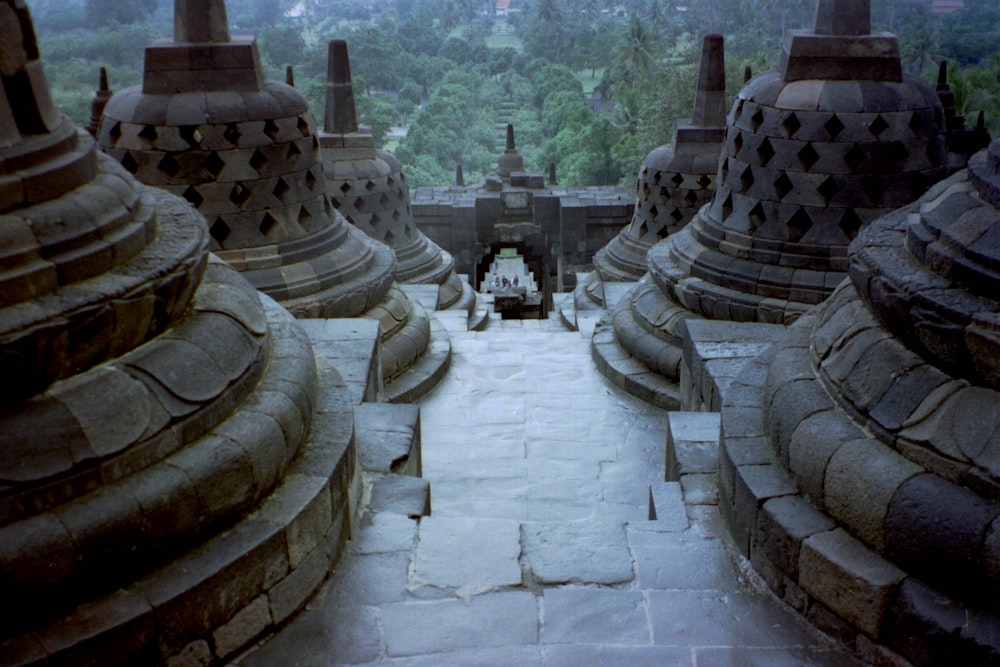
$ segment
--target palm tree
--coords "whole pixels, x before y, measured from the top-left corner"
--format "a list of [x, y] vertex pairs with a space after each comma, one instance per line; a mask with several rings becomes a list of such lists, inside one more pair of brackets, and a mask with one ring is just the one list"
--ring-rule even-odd
[[630, 20], [626, 33], [616, 49], [614, 60], [613, 70], [618, 80], [613, 83], [613, 91], [625, 88], [633, 88], [642, 80], [648, 78], [657, 62], [657, 39], [650, 27], [637, 16], [633, 15]]

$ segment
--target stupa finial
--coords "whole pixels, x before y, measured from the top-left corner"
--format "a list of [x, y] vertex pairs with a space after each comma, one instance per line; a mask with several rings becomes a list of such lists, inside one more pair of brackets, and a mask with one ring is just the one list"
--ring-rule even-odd
[[175, 0], [175, 23], [174, 38], [175, 42], [200, 43], [226, 43], [231, 41], [228, 21], [225, 0]]
[[324, 132], [336, 134], [358, 133], [358, 126], [347, 44], [344, 40], [332, 40], [329, 44]]
[[0, 147], [17, 143], [26, 135], [47, 134], [59, 124], [59, 115], [53, 103], [40, 65], [37, 41], [29, 11], [23, 2], [12, 0], [1, 0], [0, 5], [0, 61], [0, 73], [4, 81], [0, 98]]
[[294, 70], [292, 65], [288, 65], [286, 68], [286, 75], [285, 80], [287, 85], [294, 88], [295, 86], [295, 81]]
[[903, 78], [897, 37], [888, 32], [871, 32], [871, 0], [818, 0], [814, 30], [791, 30], [786, 36], [781, 66], [782, 79], [786, 82], [805, 80], [840, 81], [868, 81], [901, 82]]
[[508, 123], [506, 130], [506, 150], [511, 151], [516, 150], [514, 130], [514, 127], [512, 123]]
[[99, 73], [99, 84], [94, 97], [91, 102], [91, 110], [89, 123], [85, 129], [96, 138], [103, 112], [112, 95], [110, 88], [107, 70], [105, 67], [101, 67]]
[[455, 181], [455, 185], [458, 187], [465, 187], [465, 183], [464, 176], [463, 166], [460, 162], [456, 164]]
[[694, 109], [692, 120], [693, 125], [706, 127], [725, 126], [726, 122], [725, 93], [725, 65], [723, 36], [719, 34], [709, 34], [704, 37]]
[[870, 4], [871, 0], [819, 0], [816, 13], [814, 33], [818, 35], [849, 36], [867, 35], [871, 33]]

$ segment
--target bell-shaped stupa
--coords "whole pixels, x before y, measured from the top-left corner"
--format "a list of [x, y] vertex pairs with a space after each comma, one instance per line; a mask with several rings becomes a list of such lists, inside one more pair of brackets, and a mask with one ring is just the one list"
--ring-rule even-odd
[[607, 245], [599, 250], [594, 257], [594, 270], [587, 282], [576, 291], [575, 300], [577, 310], [593, 307], [611, 307], [605, 302], [603, 281], [632, 282], [639, 280], [647, 271], [646, 254], [656, 243], [686, 226], [702, 206], [709, 201], [715, 190], [715, 180], [726, 128], [724, 40], [720, 34], [709, 34], [704, 37], [693, 114], [691, 120], [677, 124], [672, 144], [660, 146], [651, 151], [640, 168], [636, 186], [636, 207], [630, 223]]
[[649, 273], [613, 313], [614, 338], [631, 358], [671, 384], [679, 377], [684, 320], [693, 318], [789, 324], [809, 308], [823, 301], [846, 276], [848, 245], [866, 223], [915, 199], [945, 175], [946, 151], [942, 108], [933, 89], [921, 80], [902, 74], [897, 39], [889, 33], [870, 33], [870, 0], [819, 0], [814, 31], [791, 31], [785, 42], [781, 70], [754, 78], [741, 90], [731, 110], [714, 197], [684, 229], [654, 246], [647, 255]]
[[335, 209], [328, 195], [314, 120], [302, 95], [285, 83], [264, 80], [256, 42], [252, 37], [230, 36], [224, 0], [179, 0], [175, 6], [175, 39], [159, 39], [146, 49], [144, 84], [118, 92], [106, 105], [99, 135], [100, 146], [143, 182], [160, 187], [186, 198], [207, 219], [211, 250], [243, 273], [252, 285], [280, 302], [297, 317], [323, 318], [368, 317], [380, 322], [382, 376], [387, 385], [411, 369], [428, 349], [431, 328], [427, 315], [393, 282], [396, 260], [390, 248], [373, 241], [347, 222]]
[[51, 104], [30, 14], [23, 0], [0, 0], [0, 165], [0, 461], [0, 664], [19, 665], [202, 664], [219, 663], [287, 618], [319, 587], [349, 534], [353, 500], [361, 490], [355, 465], [352, 404], [334, 368], [327, 370], [323, 420], [312, 423], [319, 394], [316, 367], [308, 338], [288, 312], [253, 288], [235, 269], [208, 255], [208, 231], [203, 219], [181, 198], [141, 184]]
[[396, 279], [399, 283], [439, 285], [437, 309], [461, 307], [471, 313], [475, 305], [475, 295], [470, 285], [454, 272], [454, 260], [417, 228], [412, 215], [408, 185], [400, 163], [390, 152], [376, 149], [374, 138], [369, 129], [358, 125], [347, 44], [341, 39], [329, 43], [324, 129], [320, 136], [321, 154], [330, 197], [337, 210], [366, 234], [392, 248], [397, 258]]
[[[735, 542], [773, 589], [828, 628], [836, 626], [847, 643], [884, 658], [884, 664], [993, 664], [1000, 658], [1000, 412], [1000, 144], [996, 142], [971, 158], [967, 169], [932, 187], [921, 200], [870, 223], [849, 247], [849, 276], [828, 300], [799, 319], [780, 342], [737, 378], [722, 407], [719, 506]], [[823, 608], [825, 619], [811, 613]]]

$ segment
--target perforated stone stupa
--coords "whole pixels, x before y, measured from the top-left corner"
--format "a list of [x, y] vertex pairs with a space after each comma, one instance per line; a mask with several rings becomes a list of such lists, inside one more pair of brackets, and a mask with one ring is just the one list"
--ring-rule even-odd
[[1000, 430], [1000, 282], [1000, 142], [995, 142], [972, 158], [968, 169], [938, 184], [915, 204], [880, 218], [860, 233], [850, 249], [850, 276], [827, 301], [798, 320], [783, 341], [734, 382], [738, 388], [723, 405], [719, 507], [736, 543], [774, 590], [823, 627], [890, 664], [894, 653], [914, 664], [988, 665], [1000, 660], [1000, 471], [997, 434]]
[[224, 1], [198, 2], [191, 0], [176, 3], [175, 38], [158, 40], [146, 49], [144, 84], [118, 92], [106, 106], [99, 137], [101, 147], [144, 183], [164, 188], [187, 199], [207, 219], [211, 249], [242, 273], [258, 289], [279, 301], [297, 317], [370, 317], [380, 322], [382, 375], [387, 384], [407, 372], [428, 349], [430, 322], [420, 306], [412, 303], [394, 282], [396, 260], [390, 248], [369, 239], [337, 213], [328, 197], [314, 121], [303, 96], [285, 83], [264, 81], [256, 41], [251, 37], [230, 37]]
[[814, 32], [792, 31], [786, 39], [781, 70], [757, 77], [741, 90], [731, 112], [719, 168], [717, 189], [712, 199], [683, 230], [652, 247], [647, 256], [649, 274], [613, 313], [614, 342], [603, 336], [595, 339], [598, 355], [618, 345], [649, 370], [671, 382], [678, 380], [683, 322], [690, 317], [789, 324], [810, 307], [823, 301], [846, 276], [848, 244], [866, 223], [913, 200], [944, 175], [946, 153], [942, 109], [932, 87], [901, 72], [897, 39], [888, 33], [870, 33], [869, 0], [819, 0]]
[[393, 249], [398, 261], [395, 279], [402, 283], [439, 285], [437, 309], [459, 307], [471, 312], [475, 305], [475, 296], [470, 285], [455, 274], [453, 258], [429, 239], [417, 228], [412, 215], [408, 185], [400, 163], [391, 153], [376, 148], [372, 132], [358, 124], [347, 44], [342, 40], [334, 40], [329, 45], [324, 131], [319, 136], [329, 195], [335, 207], [353, 224], [370, 236]]
[[714, 191], [719, 155], [724, 140], [726, 128], [724, 43], [722, 35], [710, 34], [704, 37], [693, 116], [690, 121], [678, 123], [672, 143], [656, 148], [648, 155], [640, 168], [636, 186], [636, 201], [635, 212], [629, 225], [594, 256], [594, 271], [583, 292], [576, 297], [577, 309], [587, 306], [583, 294], [601, 306], [613, 306], [604, 302], [602, 281], [636, 281], [647, 272], [646, 254], [653, 245], [687, 225], [701, 206], [709, 201]]
[[[328, 389], [318, 392], [312, 349], [297, 322], [273, 300], [260, 295], [235, 269], [208, 255], [208, 231], [201, 217], [181, 198], [139, 183], [113, 159], [99, 153], [92, 138], [53, 108], [43, 71], [30, 15], [22, 0], [1, 0], [0, 5], [0, 258], [0, 600], [0, 663], [7, 665], [158, 665], [178, 657], [181, 664], [206, 664], [227, 657], [296, 611], [321, 582], [347, 537], [351, 502], [360, 489], [354, 466], [352, 407], [334, 368], [327, 373]], [[322, 395], [324, 415], [313, 423], [314, 410]]]

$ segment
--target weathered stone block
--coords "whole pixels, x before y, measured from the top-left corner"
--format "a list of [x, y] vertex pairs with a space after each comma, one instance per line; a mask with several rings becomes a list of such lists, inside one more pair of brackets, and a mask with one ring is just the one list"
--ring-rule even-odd
[[843, 415], [836, 410], [828, 410], [810, 416], [803, 420], [795, 430], [789, 443], [788, 460], [789, 469], [804, 492], [809, 495], [819, 507], [823, 507], [824, 499], [824, 484], [828, 462], [836, 451], [845, 443], [861, 436], [861, 432]]
[[948, 592], [955, 592], [961, 597], [977, 597], [983, 594], [984, 585], [997, 586], [987, 578], [982, 559], [982, 550], [988, 527], [1000, 513], [1000, 507], [957, 485], [930, 474], [921, 474], [913, 477], [901, 485], [892, 500], [885, 521], [885, 552], [902, 566]]
[[802, 588], [850, 624], [871, 637], [879, 637], [885, 613], [900, 583], [906, 577], [904, 572], [869, 549], [842, 529], [837, 529], [813, 535], [803, 540], [799, 560], [799, 582]]
[[304, 605], [330, 573], [330, 557], [325, 540], [317, 545], [285, 578], [275, 584], [267, 593], [271, 617], [275, 624], [281, 624], [296, 611]]
[[387, 475], [376, 481], [372, 488], [370, 507], [375, 511], [389, 511], [410, 516], [425, 516], [431, 514], [431, 491], [430, 484], [427, 480], [408, 476], [394, 475]]
[[224, 658], [246, 644], [265, 630], [272, 622], [270, 611], [266, 596], [262, 595], [242, 609], [227, 622], [212, 633], [213, 642], [215, 647], [215, 654], [220, 658]]
[[849, 527], [853, 533], [880, 551], [885, 548], [884, 524], [890, 505], [896, 492], [905, 481], [922, 472], [922, 468], [875, 440], [865, 439], [847, 442], [833, 454], [827, 467], [824, 483], [824, 498], [827, 511]]
[[884, 642], [914, 665], [927, 666], [940, 664], [987, 665], [995, 661], [1000, 653], [1000, 637], [997, 632], [998, 620], [996, 616], [975, 611], [911, 577], [904, 581], [894, 602], [884, 634]]
[[815, 534], [831, 530], [835, 527], [835, 523], [799, 496], [785, 496], [771, 499], [764, 503], [757, 517], [757, 524], [751, 551], [751, 558], [755, 565], [759, 557], [765, 557], [775, 564], [784, 575], [797, 582], [799, 576], [799, 563], [800, 549], [802, 541]]

